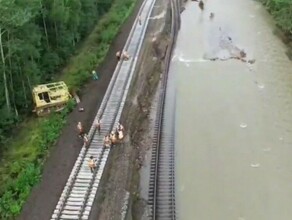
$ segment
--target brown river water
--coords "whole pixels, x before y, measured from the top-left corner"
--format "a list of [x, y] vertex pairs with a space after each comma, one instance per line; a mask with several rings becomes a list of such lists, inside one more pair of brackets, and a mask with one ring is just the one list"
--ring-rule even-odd
[[[183, 220], [292, 220], [292, 63], [285, 54], [286, 47], [278, 37], [273, 34], [274, 25], [271, 17], [258, 2], [250, 0], [205, 0], [205, 10], [201, 12], [197, 2], [190, 1], [186, 4], [186, 8], [181, 15], [182, 22], [170, 68], [170, 77], [175, 78], [176, 101], [176, 199], [178, 219]], [[240, 49], [246, 53], [246, 60], [256, 60], [253, 64], [230, 58], [238, 56]], [[208, 18], [212, 11], [215, 15], [213, 19]]]

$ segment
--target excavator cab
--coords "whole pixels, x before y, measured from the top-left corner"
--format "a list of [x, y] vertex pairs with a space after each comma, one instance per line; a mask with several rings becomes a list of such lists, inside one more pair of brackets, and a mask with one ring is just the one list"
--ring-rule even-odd
[[32, 94], [35, 107], [33, 111], [34, 113], [35, 111], [38, 116], [43, 116], [48, 114], [52, 112], [57, 112], [63, 110], [66, 105], [70, 99], [71, 97], [68, 88], [64, 82], [60, 80], [60, 82], [51, 83], [47, 84], [42, 84], [37, 86], [33, 88]]

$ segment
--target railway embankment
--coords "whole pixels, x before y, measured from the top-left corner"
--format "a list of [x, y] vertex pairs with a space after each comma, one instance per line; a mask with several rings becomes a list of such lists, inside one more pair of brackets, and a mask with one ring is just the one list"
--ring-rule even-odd
[[140, 171], [141, 167], [149, 165], [150, 158], [147, 155], [152, 145], [152, 123], [154, 119], [151, 110], [155, 104], [157, 91], [160, 81], [165, 70], [165, 58], [167, 49], [170, 43], [171, 23], [171, 13], [170, 2], [166, 0], [157, 0], [154, 7], [143, 44], [136, 71], [136, 75], [133, 80], [123, 113], [121, 121], [126, 130], [126, 138], [123, 144], [115, 147], [112, 151], [102, 181], [98, 197], [92, 212], [92, 219], [119, 219], [124, 216], [127, 219], [143, 219], [147, 214], [147, 207], [146, 200], [140, 194], [140, 179], [141, 181]]

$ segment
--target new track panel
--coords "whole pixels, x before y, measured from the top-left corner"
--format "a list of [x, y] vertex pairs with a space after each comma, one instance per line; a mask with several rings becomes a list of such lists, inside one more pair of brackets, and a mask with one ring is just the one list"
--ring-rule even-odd
[[[88, 134], [90, 141], [90, 143], [88, 147], [83, 146], [69, 177], [54, 211], [50, 220], [64, 219], [71, 220], [80, 219], [84, 220], [88, 219], [90, 214], [92, 205], [94, 201], [99, 184], [111, 149], [103, 147], [103, 137], [111, 132], [117, 124], [120, 118], [123, 109], [135, 68], [140, 50], [148, 23], [148, 20], [154, 4], [156, 0], [145, 0], [141, 7], [139, 14], [141, 17], [142, 23], [140, 26], [137, 17], [134, 23], [125, 46], [124, 48], [131, 57], [129, 61], [120, 61], [117, 66], [100, 107], [94, 122]], [[91, 172], [88, 166], [89, 156], [92, 156], [97, 159], [97, 167], [94, 173]], [[95, 121], [99, 118], [101, 118], [101, 134], [99, 135], [95, 127]]]

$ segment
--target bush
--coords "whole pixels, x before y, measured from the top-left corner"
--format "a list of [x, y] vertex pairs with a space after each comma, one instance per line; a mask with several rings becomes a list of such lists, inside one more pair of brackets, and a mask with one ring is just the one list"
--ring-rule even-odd
[[134, 6], [135, 0], [121, 0], [115, 2], [111, 9], [99, 22], [99, 23], [88, 38], [86, 42], [83, 46], [83, 52], [78, 56], [72, 58], [68, 69], [66, 69], [66, 74], [62, 78], [68, 85], [70, 89], [74, 89], [78, 88], [84, 84], [91, 76], [90, 71], [95, 68], [102, 63], [104, 58], [109, 50], [111, 43], [117, 34], [121, 25], [130, 14]]
[[283, 30], [283, 31], [291, 36], [292, 36], [292, 1], [290, 0], [258, 0], [264, 4], [265, 5], [270, 13], [274, 16], [277, 23]]
[[20, 213], [21, 209], [22, 206], [26, 199], [29, 195], [31, 188], [39, 181], [40, 177], [40, 168], [39, 166], [32, 163], [27, 163], [20, 173], [19, 174], [15, 181], [12, 181], [7, 184], [5, 192], [1, 197], [0, 202], [0, 215], [1, 219], [9, 219], [14, 216]]
[[[9, 219], [19, 214], [22, 206], [29, 195], [32, 187], [39, 182], [41, 175], [41, 168], [46, 157], [49, 147], [53, 145], [60, 134], [62, 128], [66, 121], [68, 113], [72, 111], [75, 105], [75, 104], [72, 100], [63, 111], [58, 113], [54, 113], [46, 119], [40, 119], [42, 120], [36, 134], [31, 136], [25, 146], [30, 152], [30, 156], [25, 158], [25, 152], [21, 151], [15, 154], [14, 155], [17, 160], [12, 160], [6, 163], [6, 169], [9, 173], [6, 174], [5, 183], [5, 187], [1, 189], [0, 208], [0, 219]], [[18, 158], [21, 154], [22, 158]], [[2, 181], [2, 187], [4, 184]]]
[[[0, 219], [11, 219], [18, 215], [30, 192], [33, 186], [38, 183], [41, 177], [41, 171], [50, 147], [53, 145], [59, 136], [64, 125], [68, 114], [74, 108], [75, 104], [72, 100], [62, 112], [52, 114], [46, 118], [34, 119], [24, 125], [26, 126], [11, 145], [1, 161], [0, 172]], [[103, 18], [85, 41], [77, 55], [70, 60], [62, 75], [61, 80], [64, 80], [71, 89], [77, 89], [85, 83], [91, 75], [89, 71], [101, 64], [108, 51], [111, 43], [118, 32], [120, 26], [129, 15], [133, 8], [135, 0], [120, 0], [115, 2], [110, 11]], [[50, 59], [55, 59], [53, 55], [49, 54]], [[5, 132], [0, 129], [0, 139], [1, 137], [1, 132]]]

